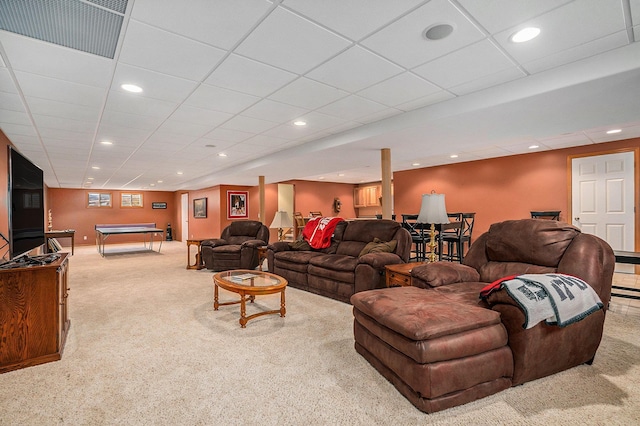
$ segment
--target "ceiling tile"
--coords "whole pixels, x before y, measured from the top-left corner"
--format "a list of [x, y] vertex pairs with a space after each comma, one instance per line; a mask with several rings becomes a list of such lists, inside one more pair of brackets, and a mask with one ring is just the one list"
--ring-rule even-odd
[[220, 127], [213, 130], [203, 137], [207, 139], [224, 141], [237, 143], [245, 140], [255, 135], [245, 131], [239, 131], [230, 129], [220, 128]]
[[387, 109], [370, 114], [357, 118], [358, 123], [368, 123], [377, 121], [397, 115], [404, 112], [394, 108], [385, 108]]
[[573, 2], [530, 20], [525, 24], [541, 28], [540, 36], [526, 43], [513, 43], [508, 39], [516, 30], [520, 29], [519, 26], [495, 34], [494, 39], [515, 59], [521, 63], [530, 62], [578, 46], [598, 38], [601, 38], [626, 29], [621, 1], [616, 0], [585, 0], [577, 2]]
[[526, 77], [526, 74], [518, 68], [513, 67], [488, 75], [482, 76], [477, 79], [463, 83], [459, 85], [449, 88], [449, 91], [459, 96], [474, 92], [508, 82], [519, 78]]
[[113, 68], [113, 60], [95, 55], [7, 32], [0, 31], [0, 40], [7, 54], [11, 59], [11, 66], [14, 70], [26, 72], [86, 85], [104, 88], [109, 87]]
[[260, 98], [250, 95], [205, 84], [201, 84], [189, 97], [185, 102], [186, 105], [230, 113], [237, 113], [257, 102]]
[[112, 141], [114, 144], [130, 146], [137, 146], [148, 137], [152, 133], [148, 130], [136, 128], [127, 128], [125, 127], [101, 124], [96, 135], [96, 140], [105, 140]]
[[548, 138], [541, 138], [537, 140], [552, 149], [556, 149], [585, 145], [593, 142], [582, 132], [576, 132], [578, 133], [567, 134], [569, 135], [556, 136]]
[[101, 122], [103, 125], [112, 126], [141, 129], [148, 131], [152, 131], [158, 128], [164, 120], [163, 118], [148, 116], [144, 116], [107, 110], [103, 114]]
[[164, 122], [159, 128], [158, 131], [162, 132], [164, 131], [171, 133], [196, 137], [200, 137], [205, 134], [212, 130], [216, 126], [212, 125], [206, 125], [187, 122], [181, 121], [176, 119], [172, 117]]
[[[316, 80], [349, 92], [355, 92], [398, 74], [405, 70], [380, 57], [360, 47], [356, 46], [351, 48], [306, 74], [306, 77]], [[349, 73], [344, 71], [349, 69]]]
[[15, 71], [16, 78], [20, 84], [23, 94], [28, 97], [30, 96], [68, 103], [73, 103], [93, 107], [102, 107], [106, 93], [106, 89], [49, 78], [29, 73], [19, 71]]
[[401, 104], [426, 96], [433, 94], [441, 90], [440, 88], [409, 72], [405, 72], [361, 91], [357, 94], [374, 101], [390, 106], [395, 106]]
[[266, 96], [295, 79], [297, 75], [241, 56], [232, 54], [219, 66], [215, 70], [205, 81], [208, 85], [209, 84], [257, 96]]
[[271, 99], [311, 110], [315, 109], [347, 96], [349, 93], [335, 88], [303, 77], [296, 80], [278, 91], [269, 97]]
[[323, 25], [354, 40], [358, 40], [403, 14], [412, 8], [423, 2], [423, 0], [352, 0], [348, 1], [334, 0], [319, 2], [315, 0], [285, 0], [282, 5], [289, 7]]
[[45, 115], [33, 114], [33, 118], [39, 128], [44, 128], [66, 130], [90, 134], [92, 135], [95, 130], [96, 122], [92, 120], [88, 121], [84, 121]]
[[202, 81], [225, 55], [226, 51], [145, 24], [131, 19], [127, 28], [127, 34], [119, 58], [120, 62], [174, 76], [197, 81]]
[[349, 96], [349, 97], [341, 99], [318, 110], [318, 112], [335, 116], [347, 120], [356, 120], [359, 118], [385, 110], [387, 107], [378, 103], [353, 95]]
[[27, 126], [32, 124], [30, 119], [28, 115], [24, 112], [5, 109], [0, 109], [0, 127], [2, 127], [1, 124], [6, 123], [16, 124], [27, 125]]
[[53, 127], [39, 127], [39, 133], [43, 140], [50, 138], [55, 139], [65, 140], [69, 142], [79, 142], [83, 144], [90, 144], [93, 137], [93, 133], [88, 131], [83, 132], [66, 129], [62, 129]]
[[0, 92], [12, 93], [17, 94], [18, 92], [12, 77], [8, 69], [6, 68], [0, 68]]
[[460, 85], [514, 66], [516, 65], [488, 40], [483, 40], [419, 66], [412, 71], [444, 89]]
[[262, 17], [272, 6], [265, 0], [245, 0], [240, 2], [233, 0], [217, 0], [214, 5], [207, 1], [190, 1], [187, 6], [184, 2], [178, 2], [174, 0], [136, 0], [131, 14], [132, 18], [206, 43], [226, 49], [233, 47]]
[[262, 135], [257, 135], [246, 140], [243, 144], [247, 144], [255, 146], [275, 147], [279, 147], [288, 142], [286, 139], [279, 138], [261, 134]]
[[351, 43], [345, 39], [301, 17], [281, 8], [277, 8], [248, 36], [236, 50], [237, 53], [286, 70], [301, 74], [306, 72], [348, 47]]
[[310, 111], [306, 109], [274, 101], [268, 99], [264, 99], [241, 113], [242, 115], [255, 118], [259, 118], [277, 123], [280, 123], [293, 120], [302, 116]]
[[395, 105], [395, 107], [404, 111], [409, 111], [451, 99], [455, 97], [455, 95], [449, 92], [444, 90], [440, 90], [440, 91], [430, 95], [424, 96], [415, 100], [411, 101], [401, 104]]
[[180, 121], [197, 124], [215, 126], [222, 124], [233, 116], [233, 114], [216, 111], [186, 105], [182, 105], [171, 115], [171, 119]]
[[278, 124], [273, 122], [249, 117], [241, 115], [237, 115], [223, 124], [220, 128], [226, 129], [254, 133], [261, 133], [276, 126]]
[[47, 115], [57, 117], [87, 121], [92, 120], [96, 123], [100, 115], [100, 107], [91, 107], [69, 103], [59, 102], [54, 100], [32, 97], [28, 97], [26, 100], [32, 114]]
[[[445, 0], [433, 0], [364, 40], [362, 44], [385, 57], [407, 68], [411, 68], [483, 39], [485, 35], [477, 28], [457, 9], [449, 2]], [[453, 33], [446, 38], [436, 41], [427, 40], [423, 35], [424, 31], [433, 25], [447, 23], [454, 27]]]
[[526, 0], [494, 0], [490, 1], [464, 0], [458, 0], [462, 7], [468, 12], [487, 30], [493, 34], [524, 22], [539, 15], [554, 9], [564, 4], [568, 3], [573, 0], [538, 0], [534, 1]]
[[522, 67], [531, 73], [537, 73], [569, 63], [590, 57], [603, 52], [627, 45], [628, 43], [628, 36], [626, 31], [619, 31], [619, 32], [591, 41], [576, 46], [532, 61], [523, 63]]
[[105, 105], [106, 110], [151, 117], [162, 118], [168, 117], [176, 108], [179, 103], [159, 100], [133, 93], [114, 90], [110, 90], [107, 101]]
[[119, 87], [123, 84], [134, 84], [140, 86], [144, 91], [137, 95], [167, 101], [177, 102], [181, 101], [195, 89], [198, 84], [194, 81], [188, 80], [124, 64], [118, 64], [113, 79], [112, 88], [128, 93]]

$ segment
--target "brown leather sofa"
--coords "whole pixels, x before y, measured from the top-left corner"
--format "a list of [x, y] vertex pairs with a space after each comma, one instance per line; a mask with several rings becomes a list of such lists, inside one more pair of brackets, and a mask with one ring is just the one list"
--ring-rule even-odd
[[206, 268], [215, 271], [222, 271], [234, 269], [255, 269], [259, 264], [258, 247], [267, 245], [269, 240], [270, 233], [268, 228], [259, 221], [245, 220], [233, 222], [222, 231], [220, 238], [204, 240], [201, 244], [201, 253], [202, 259]]
[[[276, 242], [267, 247], [268, 271], [286, 278], [291, 286], [345, 302], [355, 293], [385, 286], [385, 265], [408, 262], [412, 242], [409, 232], [402, 228], [400, 224], [391, 220], [356, 220], [354, 221], [343, 221], [336, 226], [330, 248], [315, 250], [309, 247], [305, 250], [295, 250], [288, 242]], [[386, 243], [396, 241], [396, 246], [393, 252], [372, 252], [359, 256], [367, 244], [374, 242], [375, 238]]]
[[[611, 247], [605, 242], [570, 225], [556, 221], [525, 219], [494, 224], [471, 247], [462, 265], [441, 261], [412, 269], [412, 286], [362, 292], [353, 296], [355, 349], [420, 410], [430, 413], [475, 400], [519, 384], [556, 373], [593, 360], [602, 336], [606, 308], [609, 302], [615, 258]], [[508, 275], [560, 273], [576, 276], [587, 282], [599, 296], [605, 307], [564, 328], [542, 322], [528, 329], [524, 329], [525, 315], [519, 304], [503, 289], [495, 291], [484, 300], [479, 298], [479, 291], [489, 283]]]

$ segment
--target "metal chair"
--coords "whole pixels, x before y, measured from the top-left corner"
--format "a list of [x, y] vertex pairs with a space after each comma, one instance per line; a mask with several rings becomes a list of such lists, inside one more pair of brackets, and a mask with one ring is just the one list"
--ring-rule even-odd
[[418, 214], [402, 214], [402, 221], [401, 226], [410, 232], [415, 249], [411, 252], [415, 253], [415, 256], [410, 258], [410, 260], [421, 261], [426, 261], [426, 247], [430, 240], [430, 237], [428, 233], [429, 224], [417, 223]]
[[561, 211], [531, 211], [531, 218], [536, 219], [558, 220], [559, 220], [560, 215]]
[[[454, 230], [442, 232], [439, 240], [440, 254], [440, 259], [443, 260], [463, 262], [464, 254], [465, 242], [468, 250], [471, 245], [472, 233], [475, 216], [475, 213], [465, 213], [460, 212], [447, 214], [462, 224], [459, 228], [452, 227]], [[443, 244], [447, 243], [447, 250], [446, 255], [443, 251]]]

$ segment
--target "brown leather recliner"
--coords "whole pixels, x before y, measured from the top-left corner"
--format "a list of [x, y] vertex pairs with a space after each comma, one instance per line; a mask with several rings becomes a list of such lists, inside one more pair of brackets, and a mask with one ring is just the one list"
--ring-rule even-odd
[[[553, 374], [593, 360], [602, 336], [606, 309], [610, 296], [615, 258], [612, 249], [607, 243], [568, 224], [555, 221], [526, 219], [496, 223], [473, 243], [462, 264], [438, 262], [416, 267], [411, 272], [412, 286], [367, 291], [353, 295], [355, 348], [364, 357], [408, 399], [423, 412], [434, 412], [472, 401], [525, 382]], [[588, 283], [598, 295], [605, 307], [564, 328], [542, 322], [525, 330], [525, 313], [518, 303], [503, 289], [495, 291], [484, 300], [479, 298], [479, 291], [489, 283], [507, 276], [526, 273], [531, 274], [561, 273], [579, 277]]]
[[270, 236], [269, 229], [259, 221], [244, 220], [233, 222], [222, 231], [220, 238], [206, 240], [201, 243], [201, 247], [202, 259], [206, 268], [215, 271], [222, 271], [234, 269], [255, 269], [259, 264], [258, 247], [267, 245]]

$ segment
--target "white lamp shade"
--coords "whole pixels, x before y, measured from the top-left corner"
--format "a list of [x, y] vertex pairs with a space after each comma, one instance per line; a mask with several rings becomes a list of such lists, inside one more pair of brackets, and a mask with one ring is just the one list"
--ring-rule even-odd
[[424, 194], [422, 197], [422, 205], [416, 223], [440, 224], [450, 223], [445, 204], [445, 195], [433, 193], [431, 194]]
[[292, 220], [286, 211], [277, 211], [273, 220], [269, 228], [289, 228], [294, 226]]

